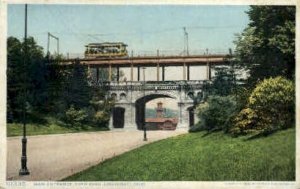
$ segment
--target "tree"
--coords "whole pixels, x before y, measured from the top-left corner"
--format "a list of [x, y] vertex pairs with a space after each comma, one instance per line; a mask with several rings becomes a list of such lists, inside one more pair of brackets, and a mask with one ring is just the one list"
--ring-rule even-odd
[[249, 16], [250, 22], [247, 28], [237, 38], [235, 42], [236, 46], [236, 57], [239, 64], [245, 67], [250, 71], [249, 84], [253, 86], [259, 81], [269, 77], [283, 76], [290, 79], [294, 79], [295, 69], [295, 6], [251, 6], [249, 11], [247, 13]]
[[88, 83], [87, 76], [87, 72], [84, 66], [85, 65], [80, 64], [79, 60], [76, 60], [75, 62], [70, 69], [70, 73], [68, 75], [66, 79], [67, 79], [65, 83], [65, 88], [64, 99], [67, 104], [67, 108], [73, 105], [75, 109], [79, 109], [88, 106], [91, 99], [91, 88]]
[[[10, 36], [7, 40], [7, 86], [7, 100], [10, 111], [8, 114], [12, 115], [16, 118], [20, 117], [20, 113], [24, 102], [27, 101], [29, 105], [33, 107], [33, 109], [37, 109], [41, 108], [44, 101], [46, 97], [46, 75], [47, 73], [44, 60], [42, 47], [38, 46], [35, 41], [32, 37], [27, 38], [26, 42], [21, 42], [16, 38]], [[24, 94], [24, 89], [26, 89], [26, 100]], [[25, 53], [25, 43], [27, 47], [26, 54]]]
[[259, 83], [256, 87], [252, 92], [249, 98], [246, 108], [241, 111], [236, 117], [235, 121], [236, 121], [235, 127], [233, 130], [234, 133], [247, 133], [247, 131], [255, 130], [259, 130], [263, 133], [268, 133], [279, 129], [283, 129], [293, 127], [295, 119], [295, 88], [293, 82], [282, 77], [272, 78], [266, 79]]
[[216, 75], [213, 81], [211, 86], [210, 91], [212, 94], [222, 96], [226, 96], [232, 94], [235, 87], [235, 74], [231, 68], [227, 67], [219, 67], [221, 68], [216, 68]]

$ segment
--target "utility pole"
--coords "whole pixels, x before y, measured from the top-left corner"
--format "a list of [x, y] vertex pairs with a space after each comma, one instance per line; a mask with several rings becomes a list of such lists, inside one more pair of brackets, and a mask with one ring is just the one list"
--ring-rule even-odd
[[183, 27], [184, 35], [184, 54], [188, 56], [189, 56], [189, 51], [188, 38], [188, 34], [186, 30], [186, 27]]
[[147, 141], [146, 125], [145, 120], [146, 108], [145, 93], [146, 88], [145, 77], [145, 71], [146, 67], [141, 68], [143, 69], [143, 77], [144, 83], [143, 81], [144, 85], [143, 89], [144, 95], [143, 99], [144, 109], [144, 116], [143, 125], [144, 135], [144, 139], [142, 140]]
[[24, 38], [23, 65], [24, 70], [23, 72], [24, 76], [23, 93], [23, 103], [22, 107], [23, 119], [23, 130], [22, 147], [21, 166], [21, 168], [19, 172], [19, 175], [28, 175], [30, 174], [28, 169], [27, 166], [27, 147], [26, 128], [26, 102], [27, 98], [26, 89], [26, 70], [28, 69], [25, 69], [27, 65], [26, 66], [26, 61], [28, 56], [27, 53], [28, 53], [27, 48], [27, 4], [25, 4], [25, 27]]
[[50, 43], [50, 37], [54, 38], [55, 40], [56, 38], [57, 44], [57, 54], [59, 54], [59, 38], [55, 36], [49, 32], [48, 31], [48, 35], [47, 48], [47, 53], [51, 54], [50, 53], [49, 51]]

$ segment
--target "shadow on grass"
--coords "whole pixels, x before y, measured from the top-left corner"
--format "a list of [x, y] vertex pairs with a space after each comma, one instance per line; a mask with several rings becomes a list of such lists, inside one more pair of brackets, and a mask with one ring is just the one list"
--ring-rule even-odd
[[257, 139], [264, 138], [269, 136], [279, 130], [273, 130], [271, 131], [263, 132], [256, 134], [253, 135], [245, 139], [245, 141], [247, 141]]
[[202, 137], [206, 137], [214, 133], [220, 132], [223, 130], [219, 129], [213, 129], [206, 132], [206, 133], [201, 136]]

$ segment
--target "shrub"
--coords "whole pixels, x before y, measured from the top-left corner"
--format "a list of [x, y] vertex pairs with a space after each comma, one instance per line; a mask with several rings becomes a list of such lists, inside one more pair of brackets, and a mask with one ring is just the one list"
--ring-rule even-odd
[[217, 130], [223, 130], [224, 132], [228, 132], [228, 131], [232, 125], [232, 121], [237, 112], [236, 106], [236, 102], [234, 98], [235, 97], [229, 96], [222, 97], [220, 96], [209, 96], [207, 102], [203, 104], [200, 104], [197, 108], [198, 115], [200, 119], [200, 124], [202, 128], [202, 129], [210, 131]]
[[239, 114], [235, 117], [234, 121], [235, 123], [234, 125], [230, 130], [231, 133], [235, 135], [246, 134], [254, 130], [258, 122], [258, 117], [254, 110], [253, 110], [250, 108], [246, 108], [239, 112]]
[[199, 122], [198, 123], [194, 125], [189, 128], [189, 132], [197, 132], [202, 131], [205, 129], [201, 126], [203, 125]]
[[67, 110], [65, 114], [66, 118], [66, 121], [71, 124], [71, 125], [76, 127], [79, 126], [85, 122], [87, 117], [88, 117], [88, 115], [86, 111], [87, 110], [76, 110], [72, 104], [71, 107]]
[[295, 102], [295, 90], [293, 82], [283, 78], [284, 77], [277, 77], [264, 80], [258, 84], [251, 94], [249, 98], [247, 108], [241, 111], [236, 118], [235, 130], [240, 130], [241, 132], [246, 130], [253, 129], [260, 130], [265, 133], [271, 132], [275, 130], [282, 129], [290, 127], [294, 124]]
[[97, 126], [102, 126], [107, 124], [108, 122], [110, 117], [109, 117], [110, 115], [105, 111], [98, 111], [95, 113], [94, 120]]

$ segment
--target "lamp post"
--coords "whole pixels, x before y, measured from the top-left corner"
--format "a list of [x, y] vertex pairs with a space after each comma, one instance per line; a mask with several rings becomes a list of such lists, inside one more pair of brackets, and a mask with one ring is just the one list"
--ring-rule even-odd
[[21, 166], [21, 168], [19, 172], [19, 175], [28, 175], [30, 174], [28, 169], [27, 168], [27, 158], [26, 149], [27, 145], [26, 130], [26, 101], [27, 97], [26, 90], [26, 80], [25, 76], [26, 72], [25, 66], [26, 68], [27, 50], [27, 4], [25, 4], [25, 28], [24, 47], [24, 57], [23, 63], [24, 71], [24, 75], [23, 94], [23, 105], [22, 109], [23, 117], [23, 130], [22, 147]]
[[143, 89], [144, 95], [142, 96], [144, 96], [143, 100], [144, 108], [144, 117], [143, 124], [144, 138], [144, 139], [142, 140], [147, 141], [147, 135], [146, 128], [145, 117], [146, 109], [145, 94], [145, 85], [146, 87], [145, 82], [145, 69], [147, 68], [143, 67], [142, 66], [143, 72], [143, 81], [144, 85]]

